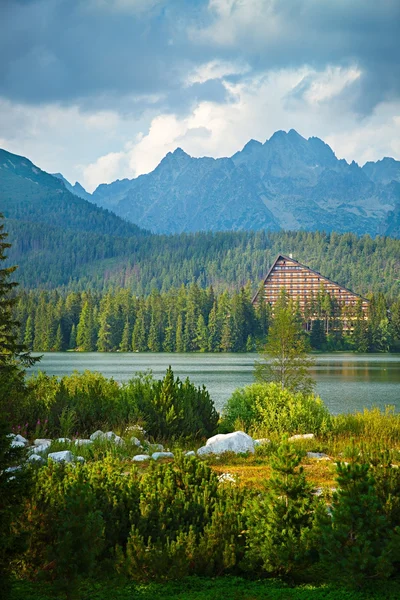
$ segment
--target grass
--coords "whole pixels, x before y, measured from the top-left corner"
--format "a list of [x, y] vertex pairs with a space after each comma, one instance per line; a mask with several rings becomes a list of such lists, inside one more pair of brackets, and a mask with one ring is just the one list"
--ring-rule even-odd
[[[151, 600], [288, 600], [397, 600], [400, 596], [400, 585], [396, 582], [385, 583], [384, 589], [354, 591], [336, 587], [332, 585], [326, 585], [319, 587], [308, 585], [291, 587], [277, 580], [270, 580], [251, 581], [237, 577], [203, 578], [191, 577], [178, 582], [173, 582], [162, 584], [137, 585], [131, 582], [109, 581], [86, 582], [82, 585], [78, 596], [79, 600]], [[54, 592], [48, 585], [26, 582], [15, 582], [10, 600], [56, 600]]]

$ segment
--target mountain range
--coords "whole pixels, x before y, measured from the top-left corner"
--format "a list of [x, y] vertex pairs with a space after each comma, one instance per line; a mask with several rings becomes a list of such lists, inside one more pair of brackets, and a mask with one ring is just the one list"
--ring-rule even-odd
[[[138, 295], [150, 293], [156, 289], [165, 290], [194, 282], [203, 287], [212, 284], [216, 290], [236, 289], [250, 281], [254, 290], [278, 253], [288, 254], [293, 252], [298, 260], [361, 293], [384, 290], [394, 297], [398, 294], [400, 241], [392, 238], [334, 234], [300, 231], [295, 232], [269, 231], [261, 228], [262, 214], [259, 210], [259, 231], [239, 231], [182, 233], [171, 235], [154, 234], [77, 195], [82, 189], [76, 183], [70, 191], [68, 182], [43, 171], [28, 159], [5, 151], [0, 151], [0, 212], [6, 216], [5, 229], [9, 234], [8, 265], [20, 265], [15, 275], [24, 288], [83, 290], [101, 290], [117, 286], [126, 287]], [[160, 172], [164, 168], [172, 180], [174, 171], [170, 164], [190, 164], [193, 169], [187, 176], [187, 188], [201, 166], [211, 171], [222, 162], [231, 173], [232, 181], [238, 181], [245, 171], [244, 167], [232, 167], [233, 159], [192, 159], [180, 150], [167, 156], [158, 168], [158, 180], [153, 177], [155, 172], [133, 181], [155, 181], [154, 187], [164, 184]], [[379, 186], [393, 187], [392, 175], [395, 165], [385, 160], [371, 165], [376, 172], [370, 175], [384, 181]], [[397, 206], [390, 220], [391, 234], [400, 237], [400, 210]], [[234, 159], [238, 162], [259, 149], [257, 143], [251, 143]], [[122, 189], [132, 183], [127, 180], [103, 187], [103, 191], [117, 187], [124, 198], [128, 193]], [[244, 214], [237, 199], [236, 209], [223, 214], [231, 219]], [[209, 220], [205, 223], [198, 219], [198, 229], [213, 225]], [[279, 220], [274, 216], [264, 213], [266, 223]], [[255, 228], [250, 212], [245, 226]], [[231, 189], [238, 199], [240, 194], [232, 183]], [[217, 218], [211, 201], [208, 210]], [[202, 197], [208, 200], [205, 190]]]
[[329, 146], [317, 137], [304, 138], [293, 129], [288, 132], [278, 131], [263, 144], [251, 139], [242, 149], [229, 158], [193, 158], [179, 148], [172, 153], [168, 153], [152, 172], [132, 179], [118, 180], [109, 184], [100, 184], [91, 196], [77, 183], [73, 187], [64, 179], [66, 187], [76, 194], [114, 212], [121, 217], [155, 233], [195, 232], [200, 230], [221, 231], [250, 230], [317, 230], [377, 234], [400, 235], [400, 162], [390, 158], [366, 163], [362, 168], [354, 161], [350, 164], [343, 159], [339, 160]]

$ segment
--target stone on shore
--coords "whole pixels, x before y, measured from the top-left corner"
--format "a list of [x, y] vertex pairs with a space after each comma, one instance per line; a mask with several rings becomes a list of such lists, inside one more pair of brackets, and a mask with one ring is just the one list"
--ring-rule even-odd
[[39, 446], [46, 445], [46, 443], [49, 447], [52, 441], [53, 440], [46, 438], [38, 438], [34, 440], [34, 446]]
[[132, 458], [132, 461], [137, 462], [141, 462], [145, 461], [150, 460], [150, 455], [144, 454], [140, 454], [135, 456]]
[[93, 444], [93, 441], [89, 439], [76, 439], [75, 441], [75, 445], [78, 446], [90, 445]]
[[174, 458], [174, 454], [171, 452], [164, 451], [160, 451], [158, 452], [154, 452], [151, 457], [152, 459], [157, 460], [161, 458]]
[[49, 460], [53, 460], [55, 462], [62, 462], [71, 463], [74, 461], [74, 457], [71, 451], [65, 450], [66, 451], [61, 451], [50, 453], [49, 452], [48, 458]]
[[229, 451], [237, 454], [251, 452], [249, 453], [254, 453], [254, 440], [248, 435], [240, 430], [229, 434], [219, 434], [212, 437], [207, 440], [206, 445], [198, 449], [197, 454], [200, 456], [211, 454], [221, 454]]

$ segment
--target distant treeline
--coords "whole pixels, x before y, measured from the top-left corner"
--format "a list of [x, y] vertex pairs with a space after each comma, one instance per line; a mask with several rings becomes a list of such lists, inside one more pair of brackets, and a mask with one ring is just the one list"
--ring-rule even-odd
[[[56, 291], [21, 292], [15, 309], [17, 318], [21, 324], [20, 341], [36, 352], [74, 350], [86, 351], [159, 352], [243, 352], [255, 350], [265, 342], [272, 316], [269, 307], [263, 303], [257, 308], [252, 306], [250, 285], [245, 286], [238, 292], [216, 294], [211, 286], [205, 290], [194, 283], [163, 293], [154, 290], [148, 297], [134, 296], [129, 289], [119, 288], [103, 294], [99, 292], [73, 292], [62, 294]], [[310, 332], [303, 334], [309, 336], [311, 348], [318, 350], [353, 350], [361, 352], [394, 351], [400, 349], [400, 300], [391, 301], [381, 293], [371, 297], [368, 319], [363, 319], [361, 306], [347, 307], [345, 315], [323, 290], [312, 299], [308, 312]], [[344, 320], [351, 323], [353, 330], [352, 336], [342, 330]]]
[[97, 290], [102, 292], [119, 287], [129, 288], [134, 295], [147, 296], [156, 288], [163, 293], [173, 288], [194, 283], [205, 289], [211, 285], [219, 293], [225, 290], [237, 291], [250, 280], [254, 291], [278, 254], [292, 254], [295, 259], [360, 294], [383, 292], [393, 299], [400, 294], [400, 240], [381, 237], [359, 236], [349, 233], [344, 234], [313, 232], [231, 232], [215, 233], [205, 232], [175, 235], [147, 235], [115, 236], [86, 231], [73, 231], [67, 223], [63, 227], [7, 219], [8, 241], [13, 244], [8, 253], [10, 265], [19, 264], [15, 278], [27, 289], [62, 289], [67, 292], [72, 291]]

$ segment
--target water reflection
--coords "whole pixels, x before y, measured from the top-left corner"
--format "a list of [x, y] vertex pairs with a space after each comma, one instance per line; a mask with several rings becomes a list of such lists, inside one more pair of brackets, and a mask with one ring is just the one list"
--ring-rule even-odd
[[[92, 370], [98, 371], [121, 382], [129, 380], [136, 372], [151, 369], [156, 377], [161, 378], [170, 364], [175, 373], [182, 378], [189, 377], [198, 385], [204, 384], [210, 392], [219, 411], [235, 388], [253, 383], [253, 367], [256, 354], [154, 354], [118, 353], [114, 354], [92, 353], [49, 353], [44, 355], [41, 363], [33, 367], [30, 371], [42, 370], [58, 376], [76, 371]], [[400, 355], [355, 355], [347, 353], [316, 355], [316, 365], [313, 371], [317, 384], [317, 390], [332, 413], [360, 410], [376, 405], [382, 408], [390, 403], [400, 410]]]

